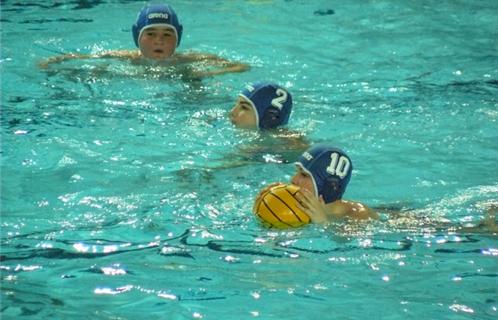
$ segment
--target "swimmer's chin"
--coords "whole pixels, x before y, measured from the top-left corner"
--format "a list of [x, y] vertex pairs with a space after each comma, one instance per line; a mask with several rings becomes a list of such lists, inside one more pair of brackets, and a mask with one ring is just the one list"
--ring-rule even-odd
[[141, 56], [147, 60], [154, 61], [162, 61], [160, 62], [172, 60], [173, 56], [173, 54], [168, 54], [165, 52], [161, 50], [157, 50], [153, 52], [151, 52], [153, 53], [146, 56], [144, 55]]
[[237, 128], [239, 129], [252, 130], [258, 130], [258, 127], [254, 126], [247, 126], [238, 124], [232, 121], [231, 120], [232, 125]]
[[233, 126], [237, 128], [241, 128], [241, 127], [234, 119], [230, 118], [230, 121]]
[[175, 64], [173, 58], [172, 60], [172, 56], [142, 56], [143, 60], [148, 64], [155, 65], [155, 64], [168, 65], [173, 65]]

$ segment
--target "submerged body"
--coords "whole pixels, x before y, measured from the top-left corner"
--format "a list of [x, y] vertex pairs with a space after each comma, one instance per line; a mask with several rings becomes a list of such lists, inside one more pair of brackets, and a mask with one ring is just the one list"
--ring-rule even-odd
[[243, 72], [250, 69], [248, 64], [237, 62], [233, 62], [213, 54], [188, 52], [179, 54], [176, 50], [180, 43], [183, 29], [173, 9], [167, 5], [150, 5], [143, 8], [139, 14], [136, 22], [132, 27], [132, 36], [139, 50], [117, 50], [94, 54], [79, 54], [71, 53], [48, 58], [39, 63], [39, 68], [46, 69], [52, 64], [74, 59], [90, 59], [101, 58], [126, 60], [135, 65], [170, 66], [188, 66], [184, 68], [178, 68], [179, 75], [188, 78], [200, 78], [230, 73]]

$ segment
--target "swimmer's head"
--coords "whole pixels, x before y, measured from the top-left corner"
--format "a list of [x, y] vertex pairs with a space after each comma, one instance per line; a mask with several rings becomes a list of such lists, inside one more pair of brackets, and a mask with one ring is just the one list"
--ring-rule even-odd
[[237, 104], [232, 111], [232, 122], [237, 125], [238, 125], [234, 118], [234, 113], [239, 103], [244, 101], [252, 109], [254, 116], [254, 120], [253, 127], [263, 129], [270, 129], [287, 124], [289, 119], [292, 108], [292, 96], [286, 89], [274, 83], [264, 82], [259, 82], [245, 87], [239, 95], [239, 99]]
[[172, 7], [166, 4], [157, 4], [155, 5], [150, 5], [146, 6], [139, 12], [136, 23], [132, 27], [132, 33], [134, 41], [137, 47], [140, 47], [140, 39], [144, 31], [150, 28], [163, 27], [168, 27], [172, 29], [176, 36], [176, 46], [179, 46], [181, 39], [183, 27], [180, 23], [176, 14]]
[[322, 196], [325, 203], [330, 203], [340, 199], [344, 193], [350, 180], [353, 167], [352, 162], [345, 152], [337, 148], [327, 144], [319, 144], [310, 148], [301, 155], [296, 164], [299, 169], [311, 176], [316, 197]]

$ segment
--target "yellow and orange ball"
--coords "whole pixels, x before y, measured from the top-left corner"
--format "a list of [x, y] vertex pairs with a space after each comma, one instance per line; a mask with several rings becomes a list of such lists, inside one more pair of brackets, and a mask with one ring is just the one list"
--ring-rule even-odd
[[256, 200], [253, 207], [253, 212], [261, 221], [265, 226], [276, 228], [293, 228], [305, 225], [311, 222], [310, 217], [298, 206], [299, 200], [295, 197], [299, 190], [298, 186], [291, 184], [279, 184], [268, 189], [258, 198]]

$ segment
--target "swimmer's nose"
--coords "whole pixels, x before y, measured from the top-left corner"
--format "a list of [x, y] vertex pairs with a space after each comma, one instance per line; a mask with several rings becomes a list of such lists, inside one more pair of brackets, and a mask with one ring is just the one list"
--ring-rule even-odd
[[155, 37], [154, 40], [156, 41], [153, 41], [157, 44], [163, 44], [165, 41], [166, 40], [162, 37]]

